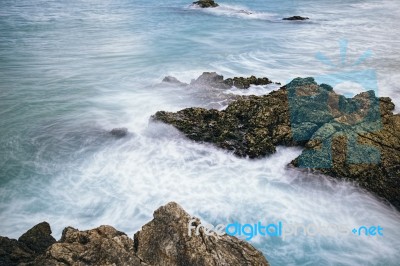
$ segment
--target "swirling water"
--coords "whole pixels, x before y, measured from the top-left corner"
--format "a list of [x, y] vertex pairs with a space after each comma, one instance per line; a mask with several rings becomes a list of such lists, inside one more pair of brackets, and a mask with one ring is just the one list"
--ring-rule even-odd
[[[283, 83], [297, 76], [314, 76], [347, 70], [349, 64], [332, 69], [315, 59], [316, 52], [322, 52], [336, 62], [340, 62], [339, 41], [345, 38], [349, 44], [347, 60], [354, 63], [365, 50], [371, 49], [374, 54], [359, 67], [373, 69], [377, 72], [380, 96], [390, 96], [399, 107], [400, 57], [399, 19], [400, 5], [398, 1], [290, 0], [220, 1], [221, 7], [214, 10], [201, 10], [189, 6], [190, 1], [119, 0], [109, 1], [76, 0], [66, 1], [3, 0], [0, 10], [0, 235], [17, 237], [32, 225], [44, 220], [50, 222], [55, 236], [59, 237], [63, 227], [70, 225], [83, 230], [107, 223], [131, 235], [149, 220], [157, 207], [170, 201], [177, 201], [189, 212], [214, 224], [235, 221], [246, 223], [281, 220], [291, 223], [345, 224], [350, 226], [381, 225], [385, 233], [383, 237], [359, 237], [352, 235], [275, 238], [256, 238], [250, 242], [261, 250], [273, 265], [396, 265], [400, 259], [400, 216], [398, 212], [352, 184], [289, 169], [284, 166], [302, 151], [295, 148], [279, 148], [275, 155], [259, 160], [240, 159], [211, 146], [191, 142], [169, 126], [149, 123], [149, 117], [158, 110], [174, 111], [191, 106], [208, 106], [181, 88], [154, 87], [165, 75], [172, 75], [186, 82], [205, 71], [216, 71], [230, 77], [236, 75], [252, 75], [265, 76]], [[119, 139], [111, 138], [106, 132], [115, 127], [128, 127], [130, 136]], [[303, 15], [313, 19], [302, 23], [281, 21], [282, 16]], [[261, 94], [269, 90], [262, 88]]]

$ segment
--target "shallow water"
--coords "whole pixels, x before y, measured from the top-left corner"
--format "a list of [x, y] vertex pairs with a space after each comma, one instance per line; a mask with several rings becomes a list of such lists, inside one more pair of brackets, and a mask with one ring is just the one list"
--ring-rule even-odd
[[[284, 83], [298, 76], [320, 76], [332, 73], [372, 69], [377, 73], [379, 96], [390, 96], [399, 107], [400, 56], [399, 35], [400, 22], [397, 18], [400, 8], [398, 1], [251, 1], [220, 1], [221, 7], [215, 10], [200, 10], [189, 6], [187, 1], [77, 1], [22, 1], [2, 1], [0, 13], [0, 235], [17, 237], [33, 225], [44, 220], [49, 222], [57, 239], [66, 225], [86, 229], [108, 223], [131, 235], [152, 218], [152, 213], [157, 207], [170, 201], [176, 201], [192, 214], [214, 224], [238, 221], [245, 223], [281, 220], [286, 223], [346, 224], [350, 229], [364, 225], [381, 225], [384, 229], [384, 237], [358, 237], [351, 234], [326, 237], [255, 238], [250, 242], [262, 250], [272, 265], [395, 265], [399, 261], [400, 217], [399, 213], [353, 185], [289, 169], [284, 166], [300, 153], [300, 149], [280, 147], [275, 155], [261, 160], [240, 159], [211, 146], [191, 142], [169, 126], [149, 123], [149, 117], [159, 110], [175, 111], [190, 106], [208, 106], [208, 102], [200, 101], [182, 88], [153, 87], [168, 74], [187, 82], [206, 71], [216, 71], [228, 77], [252, 75], [263, 76]], [[106, 133], [114, 127], [128, 127], [130, 136], [117, 140]], [[279, 19], [292, 15], [309, 16], [311, 20], [303, 23], [284, 22]], [[348, 41], [347, 64], [341, 64], [340, 43], [344, 39]], [[369, 48], [374, 55], [357, 67], [350, 66]], [[322, 52], [338, 66], [333, 68], [316, 59], [317, 52]], [[250, 90], [256, 94], [270, 92], [269, 87]]]

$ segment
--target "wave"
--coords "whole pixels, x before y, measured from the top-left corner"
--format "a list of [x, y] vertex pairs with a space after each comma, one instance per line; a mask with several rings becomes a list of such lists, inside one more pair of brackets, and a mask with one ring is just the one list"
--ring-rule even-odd
[[193, 9], [200, 10], [207, 13], [219, 16], [233, 17], [245, 19], [256, 20], [263, 20], [272, 22], [282, 20], [277, 15], [277, 14], [265, 12], [259, 12], [248, 9], [246, 7], [235, 5], [231, 5], [221, 4], [220, 6], [213, 8], [202, 8], [196, 5], [189, 6], [189, 9]]

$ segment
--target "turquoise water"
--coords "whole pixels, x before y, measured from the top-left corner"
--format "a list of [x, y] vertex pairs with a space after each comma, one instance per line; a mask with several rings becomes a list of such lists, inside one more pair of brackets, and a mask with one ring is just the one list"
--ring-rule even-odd
[[[265, 76], [283, 83], [297, 76], [314, 76], [355, 69], [348, 66], [369, 48], [375, 54], [358, 67], [377, 71], [380, 96], [390, 96], [400, 107], [400, 70], [399, 3], [395, 1], [250, 1], [220, 1], [221, 7], [214, 10], [201, 10], [189, 7], [189, 1], [48, 1], [3, 1], [0, 9], [0, 235], [17, 237], [33, 225], [44, 220], [51, 223], [55, 237], [59, 237], [63, 228], [70, 225], [84, 230], [108, 223], [131, 235], [150, 219], [155, 208], [170, 201], [176, 201], [188, 211], [214, 224], [239, 220], [243, 223], [252, 223], [260, 220], [283, 221], [289, 223], [347, 224], [350, 230], [355, 226], [379, 224], [385, 228], [385, 237], [357, 237], [351, 234], [334, 237], [289, 237], [285, 239], [256, 238], [250, 242], [262, 251], [273, 265], [396, 265], [400, 258], [398, 251], [400, 244], [400, 214], [353, 185], [287, 169], [285, 165], [302, 152], [295, 148], [280, 148], [277, 154], [265, 159], [252, 161], [238, 158], [209, 146], [190, 142], [170, 127], [149, 123], [149, 116], [160, 110], [174, 111], [191, 106], [210, 106], [212, 99], [199, 101], [192, 93], [181, 88], [153, 87], [168, 74], [187, 82], [206, 71], [216, 71], [226, 76], [249, 75]], [[331, 69], [315, 58], [316, 52], [323, 52], [335, 62], [340, 62], [339, 42], [342, 38], [349, 42], [348, 58], [349, 64]], [[106, 132], [115, 127], [127, 127], [131, 135], [122, 139], [114, 139]], [[281, 17], [303, 15], [313, 19], [304, 23], [282, 22]], [[251, 11], [252, 15], [244, 15], [241, 10]]]

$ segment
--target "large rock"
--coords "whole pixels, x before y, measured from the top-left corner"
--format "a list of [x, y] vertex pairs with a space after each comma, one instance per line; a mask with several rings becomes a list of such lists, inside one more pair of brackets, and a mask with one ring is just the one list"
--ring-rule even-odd
[[173, 125], [180, 130], [189, 138], [193, 140], [212, 143], [219, 147], [232, 151], [235, 154], [242, 157], [248, 156], [251, 158], [261, 157], [275, 152], [275, 145], [291, 145], [295, 144], [291, 137], [289, 113], [289, 108], [285, 89], [271, 93], [270, 95], [258, 97], [256, 96], [244, 97], [232, 103], [223, 111], [218, 111], [213, 109], [209, 110], [201, 108], [190, 108], [182, 110], [176, 113], [160, 111], [155, 114], [152, 118], [157, 121], [161, 121]]
[[[143, 226], [142, 230], [135, 234], [135, 250], [138, 257], [143, 261], [151, 265], [158, 265], [162, 266], [175, 265], [246, 265], [268, 265], [268, 263], [262, 254], [249, 244], [234, 237], [228, 236], [208, 236], [202, 228], [199, 235], [195, 235], [194, 229], [191, 236], [188, 235], [188, 225], [192, 217], [183, 210], [178, 204], [171, 202], [155, 211], [153, 220], [149, 223]], [[199, 225], [200, 221], [197, 218], [193, 225]]]
[[[61, 239], [57, 242], [50, 236], [50, 226], [46, 223], [38, 224], [20, 237], [19, 241], [0, 236], [0, 266], [20, 265], [34, 266], [97, 265], [111, 266], [118, 265], [140, 266], [147, 265], [183, 266], [188, 265], [208, 266], [213, 265], [269, 265], [264, 256], [251, 245], [232, 236], [210, 236], [201, 228], [198, 236], [194, 231], [191, 237], [188, 233], [188, 225], [192, 217], [183, 210], [177, 203], [171, 202], [155, 211], [153, 220], [143, 226], [141, 231], [136, 233], [133, 240], [124, 233], [117, 230], [110, 226], [101, 226], [92, 230], [80, 231], [71, 227], [67, 227], [63, 230]], [[193, 225], [200, 225], [200, 220], [194, 219]]]
[[51, 230], [49, 224], [45, 222], [42, 222], [29, 230], [18, 239], [19, 240], [10, 239], [6, 237], [0, 237], [0, 265], [5, 266], [20, 265], [24, 263], [28, 263], [33, 261], [35, 257], [42, 253], [50, 246], [57, 241], [51, 236]]
[[221, 148], [226, 149], [241, 157], [259, 158], [274, 153], [276, 145], [300, 145], [306, 148], [300, 156], [291, 163], [295, 166], [321, 172], [332, 176], [356, 181], [363, 187], [384, 198], [400, 210], [400, 140], [399, 115], [393, 115], [394, 105], [389, 97], [377, 98], [373, 91], [363, 92], [351, 98], [347, 98], [334, 92], [332, 87], [326, 84], [317, 84], [313, 78], [298, 78], [266, 96], [244, 96], [234, 101], [224, 110], [220, 111], [212, 109], [189, 108], [176, 112], [157, 112], [151, 119], [171, 124], [176, 127], [192, 140], [211, 143]]

